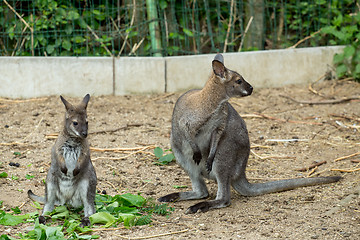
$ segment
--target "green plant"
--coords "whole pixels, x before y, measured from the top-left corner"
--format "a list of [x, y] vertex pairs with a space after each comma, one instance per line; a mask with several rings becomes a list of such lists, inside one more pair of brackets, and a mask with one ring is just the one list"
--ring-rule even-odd
[[331, 43], [336, 44], [346, 45], [342, 53], [335, 54], [333, 59], [336, 69], [336, 74], [338, 78], [352, 78], [356, 80], [356, 81], [360, 81], [360, 41], [359, 43], [360, 35], [360, 14], [358, 13], [353, 15], [344, 15], [340, 14], [332, 20], [332, 25], [324, 28], [322, 30], [323, 33], [331, 35], [336, 39]]
[[0, 172], [0, 178], [4, 178], [8, 177], [8, 174], [6, 172], [2, 172], [1, 174]]
[[154, 150], [154, 153], [157, 158], [158, 158], [157, 163], [157, 164], [166, 165], [173, 161], [175, 158], [175, 157], [172, 153], [166, 154], [164, 156], [164, 152], [171, 151], [173, 151], [170, 149], [163, 151], [164, 150], [159, 147], [156, 147]]
[[[151, 223], [153, 214], [169, 216], [174, 209], [166, 204], [156, 204], [146, 199], [140, 195], [135, 195], [127, 193], [125, 194], [112, 196], [106, 195], [101, 195], [97, 194], [95, 199], [96, 207], [96, 213], [90, 216], [91, 225], [103, 225], [106, 227], [115, 226], [121, 223], [126, 227], [145, 225]], [[26, 233], [18, 234], [23, 239], [38, 239], [42, 240], [53, 239], [94, 239], [100, 237], [97, 235], [91, 235], [92, 231], [91, 227], [80, 228], [82, 214], [80, 209], [70, 209], [65, 206], [58, 206], [51, 212], [46, 213], [46, 216], [50, 216], [54, 222], [58, 223], [58, 226], [54, 226], [39, 224], [38, 219], [39, 211], [22, 215], [14, 215], [22, 213], [18, 207], [12, 208], [13, 213], [6, 213], [0, 209], [0, 225], [12, 226], [27, 222], [34, 222], [34, 229]], [[11, 239], [6, 235], [2, 235], [0, 239]], [[36, 208], [39, 209], [39, 204], [34, 202]]]

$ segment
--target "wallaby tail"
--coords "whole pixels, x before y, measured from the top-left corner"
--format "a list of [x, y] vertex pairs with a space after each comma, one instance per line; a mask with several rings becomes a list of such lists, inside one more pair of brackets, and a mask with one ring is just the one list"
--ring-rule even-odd
[[30, 190], [28, 190], [28, 197], [32, 200], [38, 202], [42, 204], [45, 204], [46, 201], [44, 196], [39, 196], [35, 194]]
[[249, 183], [247, 179], [243, 177], [233, 182], [232, 185], [236, 191], [245, 196], [256, 196], [265, 194], [270, 193], [284, 191], [294, 189], [300, 187], [310, 186], [322, 184], [326, 184], [336, 182], [342, 178], [339, 176], [331, 176], [329, 177], [303, 178], [290, 179], [260, 183]]

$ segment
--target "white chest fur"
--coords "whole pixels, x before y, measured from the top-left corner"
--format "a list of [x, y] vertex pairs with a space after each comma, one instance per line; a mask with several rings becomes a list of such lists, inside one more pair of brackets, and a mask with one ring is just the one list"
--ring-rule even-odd
[[68, 172], [68, 173], [72, 173], [75, 168], [79, 157], [81, 153], [81, 146], [78, 144], [74, 143], [70, 142], [72, 143], [65, 143], [63, 147], [63, 155]]

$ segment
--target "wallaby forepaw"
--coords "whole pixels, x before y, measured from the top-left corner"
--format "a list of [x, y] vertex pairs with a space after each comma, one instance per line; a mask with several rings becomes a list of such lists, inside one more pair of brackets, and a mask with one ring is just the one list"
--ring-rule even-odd
[[208, 160], [206, 164], [206, 167], [209, 174], [212, 170], [212, 162], [211, 162]]
[[66, 176], [67, 172], [67, 167], [65, 165], [60, 168], [61, 172], [63, 172]]
[[179, 193], [171, 193], [173, 194], [169, 194], [159, 198], [158, 201], [161, 202], [173, 202], [179, 199]]
[[46, 218], [43, 216], [39, 216], [39, 223], [41, 224], [45, 224], [46, 222]]
[[75, 176], [79, 174], [80, 170], [80, 168], [75, 168], [73, 171], [73, 176]]
[[85, 218], [82, 218], [81, 222], [80, 227], [82, 227], [82, 228], [86, 226], [90, 226], [91, 223], [88, 217], [83, 217]]
[[194, 160], [196, 164], [199, 164], [202, 158], [202, 156], [201, 152], [194, 152], [193, 156], [193, 160]]
[[196, 213], [200, 211], [201, 212], [207, 212], [210, 208], [209, 203], [207, 202], [201, 202], [199, 203], [198, 203], [190, 207], [186, 210], [185, 214], [192, 214]]

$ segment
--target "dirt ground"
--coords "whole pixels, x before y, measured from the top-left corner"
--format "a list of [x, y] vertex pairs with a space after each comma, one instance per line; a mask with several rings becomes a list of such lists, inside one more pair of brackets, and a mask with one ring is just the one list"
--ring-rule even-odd
[[[243, 197], [232, 190], [232, 202], [229, 207], [191, 215], [184, 215], [185, 209], [199, 201], [186, 201], [169, 204], [176, 209], [169, 217], [156, 216], [152, 225], [107, 231], [96, 232], [103, 239], [139, 238], [144, 239], [152, 237], [161, 239], [360, 239], [360, 171], [341, 172], [336, 170], [360, 170], [359, 155], [335, 161], [335, 159], [360, 152], [360, 100], [345, 101], [337, 104], [311, 104], [295, 102], [283, 96], [289, 96], [300, 101], [330, 101], [360, 95], [360, 84], [354, 82], [325, 81], [314, 84], [312, 93], [306, 84], [279, 88], [256, 89], [251, 96], [230, 101], [247, 123], [252, 148], [247, 171], [250, 181], [257, 182], [299, 177], [340, 175], [344, 178], [339, 183], [304, 188], [254, 197]], [[177, 190], [174, 185], [184, 185], [191, 189], [189, 178], [175, 162], [165, 166], [155, 166], [151, 146], [158, 146], [164, 149], [170, 149], [169, 141], [172, 111], [174, 104], [181, 93], [153, 95], [111, 96], [91, 97], [88, 109], [88, 116], [90, 132], [89, 140], [93, 148], [105, 148], [109, 150], [117, 148], [150, 147], [138, 153], [131, 149], [126, 152], [102, 151], [91, 150], [92, 159], [97, 172], [99, 190], [106, 190], [109, 195], [140, 192], [144, 197], [156, 198]], [[51, 148], [55, 141], [51, 134], [58, 133], [62, 126], [64, 108], [58, 95], [46, 98], [34, 99], [24, 101], [0, 100], [0, 172], [8, 172], [9, 178], [0, 178], [0, 199], [5, 210], [19, 205], [24, 213], [35, 211], [27, 197], [26, 190], [31, 189], [37, 193], [44, 194], [43, 180], [49, 167]], [[0, 226], [0, 232], [14, 236], [31, 225], [24, 224], [13, 227]], [[216, 182], [207, 181], [211, 199], [215, 197], [217, 189]], [[303, 172], [297, 170], [323, 161], [327, 163]], [[20, 163], [20, 167], [9, 166], [10, 162]], [[29, 180], [25, 178], [26, 174], [36, 176]], [[82, 99], [67, 98], [71, 102], [76, 102]], [[20, 152], [21, 156], [16, 156], [13, 152]], [[298, 141], [286, 141], [290, 139], [298, 139]], [[17, 181], [12, 176], [18, 177]]]

